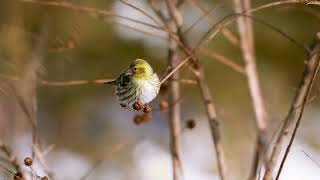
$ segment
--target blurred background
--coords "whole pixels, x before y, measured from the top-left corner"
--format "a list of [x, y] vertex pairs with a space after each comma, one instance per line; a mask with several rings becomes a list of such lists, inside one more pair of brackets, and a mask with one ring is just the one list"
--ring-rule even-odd
[[[86, 179], [129, 180], [172, 180], [172, 171], [169, 143], [168, 112], [154, 110], [151, 122], [137, 125], [133, 122], [136, 113], [120, 107], [115, 96], [113, 87], [102, 84], [88, 84], [69, 86], [50, 86], [38, 83], [38, 80], [55, 81], [110, 79], [116, 78], [136, 57], [148, 60], [160, 76], [166, 71], [167, 44], [165, 40], [143, 34], [119, 24], [120, 23], [164, 36], [165, 33], [112, 16], [100, 17], [93, 13], [86, 13], [59, 7], [55, 7], [17, 0], [0, 0], [0, 87], [6, 93], [0, 96], [0, 140], [11, 147], [21, 163], [26, 156], [31, 156], [31, 147], [32, 139], [30, 122], [12, 94], [12, 86], [16, 88], [27, 104], [32, 104], [31, 109], [38, 121], [38, 129], [45, 147], [54, 147], [45, 157], [48, 166], [57, 180], [67, 180], [80, 179], [93, 167], [99, 164]], [[249, 96], [246, 77], [204, 54], [198, 53], [204, 66], [209, 83], [221, 122], [223, 146], [225, 150], [229, 178], [236, 180], [248, 177], [255, 139], [255, 130], [254, 115]], [[258, 23], [254, 23], [255, 43], [259, 76], [265, 101], [270, 119], [270, 132], [276, 130], [285, 117], [300, 79], [306, 57], [305, 52], [276, 32]], [[182, 161], [186, 180], [201, 180], [218, 179], [218, 175], [212, 141], [201, 97], [197, 86], [190, 84], [182, 84], [182, 122], [184, 128], [182, 132]], [[320, 162], [320, 143], [318, 139], [320, 128], [320, 116], [319, 101], [317, 98], [308, 105], [298, 134], [282, 176], [286, 180], [312, 180], [320, 178], [320, 169], [304, 152], [311, 156], [313, 160]], [[298, 41], [306, 45], [311, 45], [320, 29], [320, 8], [298, 4], [280, 6], [259, 11], [253, 15], [280, 29]], [[121, 15], [150, 23], [150, 20], [138, 12], [116, 0], [68, 0], [67, 2], [109, 11]], [[233, 45], [220, 34], [202, 46], [207, 49], [220, 53], [243, 66], [241, 50]], [[216, 21], [233, 12], [233, 1], [198, 0], [207, 11], [214, 8], [209, 15]], [[181, 7], [185, 23], [184, 30], [203, 15], [189, 0]], [[204, 19], [186, 34], [190, 42], [197, 42], [213, 24]], [[145, 0], [130, 0], [129, 2], [153, 14]], [[36, 159], [33, 166], [39, 175], [46, 175], [43, 168]], [[181, 77], [189, 79], [193, 78], [187, 68], [183, 68]], [[191, 119], [197, 123], [193, 129], [187, 129], [185, 123]], [[159, 95], [152, 105], [157, 110], [159, 101], [167, 97]], [[252, 1], [252, 8], [272, 1]], [[231, 23], [229, 29], [237, 35], [235, 23]], [[0, 170], [0, 177], [11, 177], [6, 171]], [[318, 80], [312, 95], [317, 97]]]

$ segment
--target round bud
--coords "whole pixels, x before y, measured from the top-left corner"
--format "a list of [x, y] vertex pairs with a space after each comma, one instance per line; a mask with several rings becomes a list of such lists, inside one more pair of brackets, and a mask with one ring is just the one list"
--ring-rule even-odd
[[27, 156], [24, 160], [25, 165], [27, 166], [31, 166], [32, 164], [32, 159], [28, 157]]
[[143, 123], [144, 119], [144, 117], [140, 115], [136, 115], [134, 118], [134, 120], [133, 120], [136, 125], [138, 125], [142, 123]]
[[142, 103], [137, 101], [138, 102], [134, 102], [132, 106], [133, 109], [137, 111], [139, 111], [143, 108], [143, 104]]
[[23, 176], [21, 172], [17, 172], [16, 174], [15, 172], [14, 179], [15, 180], [20, 180], [24, 177]]
[[187, 120], [186, 123], [186, 127], [189, 129], [194, 129], [196, 127], [196, 123], [194, 119], [189, 119], [191, 120]]
[[160, 100], [159, 103], [159, 109], [162, 111], [166, 110], [167, 108], [168, 110], [169, 105], [167, 101], [165, 100]]
[[144, 113], [147, 114], [151, 113], [152, 111], [152, 109], [148, 104], [143, 110]]
[[42, 176], [40, 180], [49, 180], [47, 176], [43, 176], [43, 178]]

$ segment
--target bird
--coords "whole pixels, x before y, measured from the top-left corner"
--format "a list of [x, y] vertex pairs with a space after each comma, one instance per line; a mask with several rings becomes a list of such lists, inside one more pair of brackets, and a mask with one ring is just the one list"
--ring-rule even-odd
[[143, 109], [145, 113], [150, 111], [149, 103], [158, 95], [160, 88], [160, 81], [157, 74], [153, 70], [150, 64], [146, 60], [142, 59], [135, 59], [130, 65], [128, 69], [124, 72], [115, 80], [107, 83], [115, 86], [115, 93], [119, 101], [121, 106], [127, 108], [139, 111]]

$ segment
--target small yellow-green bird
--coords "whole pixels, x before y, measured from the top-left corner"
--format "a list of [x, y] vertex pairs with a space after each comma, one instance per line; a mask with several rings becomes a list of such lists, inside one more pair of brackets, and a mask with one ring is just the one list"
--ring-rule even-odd
[[143, 107], [148, 105], [148, 103], [152, 101], [157, 95], [159, 92], [160, 86], [160, 82], [158, 77], [148, 62], [142, 59], [136, 59], [130, 66], [128, 70], [123, 73], [115, 80], [106, 84], [111, 84], [116, 86], [115, 91], [121, 106], [126, 107], [131, 109], [140, 110], [133, 107], [137, 103], [141, 104]]

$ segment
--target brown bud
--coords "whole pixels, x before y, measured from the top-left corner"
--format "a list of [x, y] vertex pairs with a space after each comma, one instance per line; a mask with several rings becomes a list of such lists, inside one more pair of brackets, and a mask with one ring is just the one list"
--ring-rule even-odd
[[165, 100], [160, 100], [158, 106], [159, 104], [159, 109], [162, 111], [166, 110], [167, 108], [168, 110], [169, 105], [167, 101]]
[[43, 176], [43, 178], [42, 176], [40, 180], [49, 180], [47, 176]]
[[186, 127], [189, 129], [194, 129], [196, 127], [196, 123], [194, 119], [190, 119], [186, 121]]
[[151, 115], [150, 114], [146, 114], [146, 113], [142, 115], [136, 115], [134, 118], [134, 122], [137, 126], [138, 125], [145, 123], [150, 122], [151, 118]]
[[143, 108], [143, 104], [141, 102], [137, 101], [138, 102], [134, 102], [132, 106], [133, 109], [137, 111], [139, 111]]
[[142, 122], [143, 124], [144, 118], [142, 115], [137, 115], [133, 118], [135, 119], [133, 120], [136, 125], [140, 125]]
[[32, 159], [28, 157], [27, 156], [24, 160], [25, 165], [27, 166], [31, 166], [32, 164]]
[[14, 179], [15, 180], [19, 180], [23, 179], [23, 176], [21, 172], [17, 172], [16, 174], [15, 172]]
[[147, 114], [151, 113], [152, 111], [152, 109], [148, 104], [143, 110], [144, 113]]

